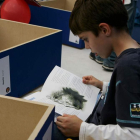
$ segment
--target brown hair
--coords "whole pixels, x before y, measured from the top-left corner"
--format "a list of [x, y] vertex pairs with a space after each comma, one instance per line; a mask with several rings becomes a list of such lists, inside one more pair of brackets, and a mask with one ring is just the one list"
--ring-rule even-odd
[[116, 28], [118, 30], [124, 30], [128, 32], [127, 23], [128, 17], [127, 12], [121, 0], [77, 0], [75, 3], [73, 10], [71, 14], [69, 22], [69, 26], [73, 33], [73, 34], [77, 35], [83, 32], [88, 31], [92, 31], [97, 37], [98, 35], [100, 30], [99, 25], [101, 23], [106, 23], [111, 26]]

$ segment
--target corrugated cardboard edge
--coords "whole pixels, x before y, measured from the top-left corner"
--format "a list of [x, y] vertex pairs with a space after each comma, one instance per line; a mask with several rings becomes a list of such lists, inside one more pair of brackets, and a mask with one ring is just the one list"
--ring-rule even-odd
[[0, 94], [0, 98], [2, 98], [10, 100], [22, 102], [34, 104], [40, 105], [48, 107], [44, 114], [40, 120], [37, 125], [28, 139], [28, 140], [32, 140], [36, 138], [37, 135], [46, 121], [48, 119], [49, 115], [53, 109], [54, 107], [55, 106], [50, 104], [44, 103], [33, 101], [23, 99], [12, 97], [1, 95]]
[[[65, 10], [60, 8], [56, 8], [51, 6], [42, 5], [45, 3], [46, 5], [47, 3], [56, 1], [58, 0], [55, 0], [51, 1], [47, 1], [39, 2], [39, 3], [42, 7], [46, 7], [55, 9], [68, 12], [72, 12], [69, 10]], [[67, 7], [66, 3], [66, 0], [65, 0], [65, 4]], [[70, 2], [70, 1], [69, 0], [69, 2]], [[56, 4], [56, 3], [55, 2], [55, 4]]]
[[[49, 36], [56, 33], [61, 32], [62, 32], [62, 30], [50, 28], [42, 26], [35, 25], [31, 24], [30, 23], [29, 26], [34, 26], [46, 29], [49, 29], [54, 30], [54, 33], [49, 34], [41, 36], [42, 37], [38, 37], [29, 41], [22, 43], [21, 43], [10, 48], [1, 50], [0, 53], [5, 51], [10, 50], [17, 47], [25, 44], [36, 40], [39, 39], [43, 38], [44, 37]], [[0, 20], [4, 20], [10, 22], [15, 22], [10, 20], [0, 19]], [[27, 25], [29, 24], [18, 22], [17, 22], [15, 23], [23, 24]]]
[[54, 105], [50, 106], [50, 104], [48, 108], [42, 117], [37, 125], [28, 139], [28, 140], [32, 140], [36, 138], [37, 135], [43, 126], [47, 119], [48, 119], [49, 115], [53, 109], [54, 107]]

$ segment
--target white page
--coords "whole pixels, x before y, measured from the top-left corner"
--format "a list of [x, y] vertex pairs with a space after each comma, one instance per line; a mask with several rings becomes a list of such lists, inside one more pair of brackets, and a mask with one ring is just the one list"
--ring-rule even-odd
[[36, 100], [43, 103], [46, 103], [55, 105], [55, 112], [58, 114], [63, 115], [64, 114], [75, 115], [81, 119], [81, 120], [85, 121], [89, 115], [88, 115], [80, 110], [79, 111], [75, 109], [63, 106], [63, 105], [57, 103], [52, 101], [53, 100], [48, 100], [50, 99], [43, 97], [45, 98], [43, 98], [39, 100]]
[[40, 97], [41, 99], [41, 92], [37, 92], [33, 93], [22, 98], [28, 100], [37, 101]]
[[[23, 99], [28, 100], [40, 102], [54, 104], [52, 102], [48, 102], [50, 101], [42, 94], [40, 93], [42, 92], [37, 92], [33, 93], [24, 97], [22, 97]], [[55, 113], [55, 117], [54, 121], [56, 122], [56, 118], [61, 115], [58, 115], [60, 114]]]
[[74, 35], [70, 29], [69, 39], [69, 43], [70, 42], [74, 43], [79, 44], [80, 39], [79, 38], [79, 37]]
[[7, 56], [5, 57], [0, 59], [0, 93], [1, 95], [5, 95], [11, 92], [11, 88], [10, 75], [10, 67], [9, 60], [9, 56]]
[[[78, 116], [78, 117], [84, 121], [86, 120], [91, 113], [94, 107], [96, 100], [98, 92], [99, 94], [99, 89], [95, 87], [90, 85], [86, 85], [82, 83], [82, 79], [71, 73], [57, 66], [56, 66], [50, 74], [45, 83], [42, 89], [40, 99], [38, 97], [38, 101], [40, 101], [46, 103], [54, 104], [56, 108], [55, 112], [59, 114], [63, 115], [64, 113]], [[62, 94], [64, 93], [63, 89], [67, 89], [73, 92], [76, 91], [76, 93], [83, 96], [86, 101], [85, 103], [84, 101], [81, 109], [78, 109], [73, 106], [68, 105], [66, 104], [70, 102], [69, 101], [65, 95], [62, 96], [62, 102], [59, 101], [61, 101], [60, 99], [57, 101], [52, 98], [52, 94], [53, 95], [57, 93], [58, 95], [58, 92]], [[81, 96], [79, 97], [82, 98]], [[76, 103], [77, 104], [78, 100]]]
[[92, 102], [93, 101], [94, 102], [96, 101], [95, 97], [97, 97], [98, 92], [99, 94], [99, 89], [91, 85], [89, 85], [83, 84], [82, 79], [75, 75], [65, 70], [64, 69], [57, 66], [55, 66], [55, 67], [48, 77], [44, 84], [41, 92], [47, 94], [45, 93], [47, 90], [48, 86], [52, 83], [60, 84], [60, 85], [73, 88], [79, 92], [81, 93], [79, 94], [86, 95], [89, 99], [93, 98]]

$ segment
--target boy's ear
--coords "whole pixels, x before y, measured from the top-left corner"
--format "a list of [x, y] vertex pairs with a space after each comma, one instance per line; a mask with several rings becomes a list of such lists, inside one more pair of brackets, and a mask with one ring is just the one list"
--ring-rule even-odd
[[111, 32], [111, 28], [108, 24], [104, 23], [100, 23], [99, 26], [101, 32], [107, 36], [110, 36]]

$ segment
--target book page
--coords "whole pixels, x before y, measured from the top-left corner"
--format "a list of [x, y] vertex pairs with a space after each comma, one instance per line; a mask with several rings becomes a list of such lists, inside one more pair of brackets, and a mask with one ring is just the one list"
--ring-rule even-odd
[[75, 115], [84, 121], [87, 119], [90, 114], [91, 114], [96, 102], [97, 94], [99, 93], [100, 89], [90, 85], [86, 85], [82, 83], [82, 79], [75, 75], [57, 66], [56, 66], [50, 74], [47, 79], [42, 89], [41, 94], [42, 94], [38, 100], [39, 101], [46, 103], [54, 104], [56, 108], [55, 111], [57, 113], [63, 115], [64, 113], [66, 114]]
[[80, 78], [77, 76], [65, 70], [64, 69], [57, 66], [55, 66], [55, 67], [48, 77], [43, 87], [41, 92], [44, 93], [47, 91], [48, 85], [50, 85], [50, 83], [54, 83], [64, 86], [73, 88], [78, 91], [79, 91], [79, 93], [86, 96], [90, 99], [93, 97], [94, 97], [94, 100], [91, 101], [95, 102], [96, 101], [95, 97], [97, 97], [97, 95], [99, 92], [101, 90], [91, 85], [87, 85], [82, 82], [82, 78]]

